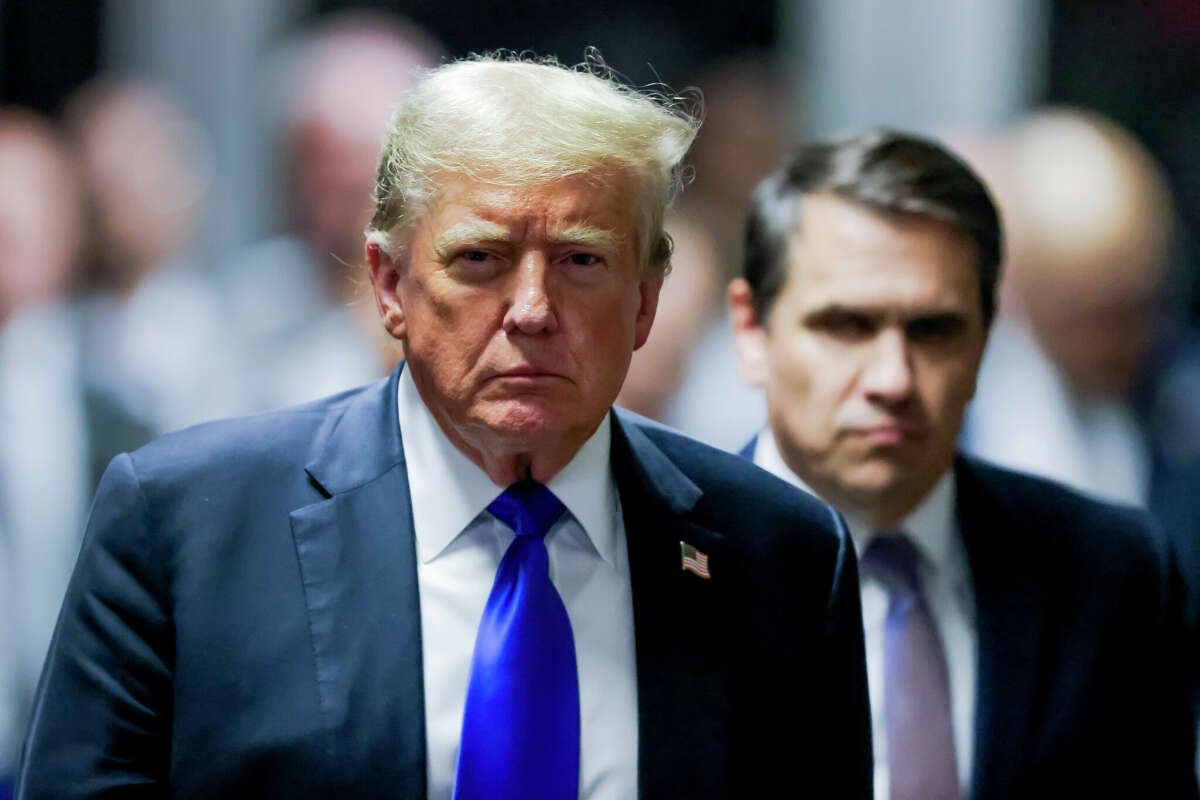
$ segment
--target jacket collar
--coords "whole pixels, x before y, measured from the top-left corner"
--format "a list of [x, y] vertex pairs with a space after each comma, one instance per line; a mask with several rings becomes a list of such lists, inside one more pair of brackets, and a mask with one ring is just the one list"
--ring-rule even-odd
[[369, 483], [395, 467], [404, 465], [404, 456], [395, 403], [402, 363], [387, 378], [344, 395], [322, 424], [315, 436], [305, 470], [327, 496], [344, 493]]

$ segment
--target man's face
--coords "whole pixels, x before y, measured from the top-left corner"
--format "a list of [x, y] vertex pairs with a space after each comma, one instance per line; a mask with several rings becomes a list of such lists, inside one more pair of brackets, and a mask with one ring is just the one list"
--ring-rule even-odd
[[647, 340], [662, 278], [642, 279], [636, 257], [634, 182], [624, 172], [606, 171], [532, 186], [504, 187], [457, 177], [446, 182], [410, 233], [405, 253], [394, 259], [368, 251], [373, 281], [388, 331], [403, 342], [407, 363], [422, 397], [449, 436], [461, 448], [493, 454], [561, 450], [569, 458], [601, 421], [619, 391], [633, 351]]
[[887, 216], [828, 195], [806, 196], [800, 225], [789, 246], [787, 279], [762, 329], [752, 317], [748, 323], [737, 283], [730, 290], [743, 365], [750, 377], [765, 386], [771, 426], [788, 465], [828, 501], [874, 525], [895, 525], [922, 500], [951, 462], [965, 406], [972, 395], [985, 340], [974, 249], [969, 237], [948, 225], [917, 216]]

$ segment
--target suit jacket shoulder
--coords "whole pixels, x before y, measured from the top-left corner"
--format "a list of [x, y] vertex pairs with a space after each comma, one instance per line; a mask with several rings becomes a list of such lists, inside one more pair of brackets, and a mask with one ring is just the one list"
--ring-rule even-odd
[[968, 507], [960, 508], [960, 517], [971, 517], [975, 506], [981, 506], [1022, 524], [1007, 534], [1014, 537], [1031, 537], [1045, 553], [1075, 563], [1080, 571], [1101, 567], [1110, 572], [1115, 568], [1131, 571], [1149, 570], [1162, 575], [1171, 558], [1166, 541], [1152, 516], [1140, 509], [1103, 501], [1050, 480], [988, 464], [979, 460], [963, 458], [959, 461], [960, 498]]
[[[757, 541], [783, 528], [790, 535], [804, 538], [813, 546], [831, 548], [828, 552], [836, 552], [844, 544], [846, 529], [840, 517], [829, 505], [758, 467], [746, 458], [709, 446], [657, 424], [646, 424], [630, 415], [621, 415], [627, 418], [705, 493], [697, 512], [733, 525], [734, 535]], [[742, 524], [748, 516], [754, 521], [749, 527]]]
[[979, 677], [976, 716], [975, 798], [1045, 797], [1079, 793], [1118, 796], [1195, 797], [1192, 726], [1184, 671], [1183, 588], [1174, 552], [1151, 517], [1136, 509], [1100, 502], [1056, 483], [962, 458], [957, 464], [959, 521], [973, 583], [979, 639]]

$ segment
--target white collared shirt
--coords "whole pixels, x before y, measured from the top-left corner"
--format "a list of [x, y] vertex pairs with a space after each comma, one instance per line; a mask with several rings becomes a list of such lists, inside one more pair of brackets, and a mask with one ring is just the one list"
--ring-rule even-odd
[[[955, 512], [956, 483], [953, 470], [947, 470], [926, 498], [897, 528], [909, 536], [922, 554], [921, 583], [944, 649], [948, 667], [952, 721], [960, 786], [965, 797], [969, 790], [973, 754], [977, 672], [977, 636], [973, 589]], [[866, 657], [872, 715], [875, 773], [875, 797], [889, 797], [886, 722], [884, 711], [884, 631], [888, 602], [887, 593], [877, 580], [860, 574]], [[815, 496], [815, 492], [785, 464], [769, 428], [758, 434], [753, 463]], [[858, 554], [862, 554], [873, 533], [867, 526], [847, 515], [846, 520]]]
[[[426, 726], [428, 795], [431, 800], [448, 800], [452, 796], [465, 700], [476, 633], [501, 559], [515, 534], [484, 510], [504, 489], [493, 484], [485, 472], [450, 442], [421, 399], [407, 369], [400, 375], [397, 405], [411, 497], [418, 562], [417, 572], [421, 617]], [[547, 485], [570, 511], [546, 535], [550, 576], [566, 607], [575, 642], [581, 711], [580, 797], [595, 800], [636, 797], [637, 791], [637, 693], [632, 601], [627, 550], [618, 494], [609, 463], [611, 422], [608, 416], [575, 456]]]

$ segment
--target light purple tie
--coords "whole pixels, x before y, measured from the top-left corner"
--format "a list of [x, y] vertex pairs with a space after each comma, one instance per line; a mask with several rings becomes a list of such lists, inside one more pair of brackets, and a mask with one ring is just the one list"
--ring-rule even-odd
[[960, 797], [953, 734], [948, 676], [944, 652], [920, 583], [918, 568], [922, 557], [908, 537], [890, 533], [874, 537], [861, 557], [862, 573], [879, 581], [889, 595], [884, 641], [886, 729], [890, 800], [956, 800]]

